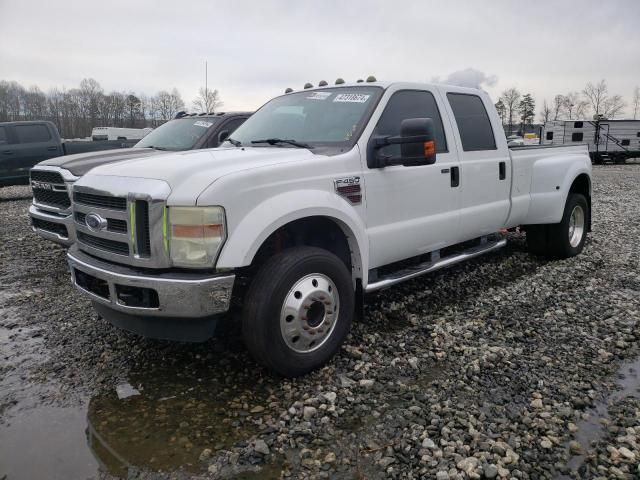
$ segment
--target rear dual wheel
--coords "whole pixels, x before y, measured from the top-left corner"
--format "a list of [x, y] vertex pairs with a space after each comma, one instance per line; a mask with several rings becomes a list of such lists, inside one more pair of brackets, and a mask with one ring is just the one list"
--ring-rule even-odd
[[247, 347], [256, 360], [283, 376], [290, 377], [301, 375], [320, 367], [332, 358], [339, 348], [349, 331], [354, 311], [354, 290], [350, 272], [339, 258], [325, 250], [313, 247], [295, 247], [283, 251], [266, 261], [254, 278], [245, 298], [242, 324], [243, 334]]
[[586, 239], [590, 212], [588, 203], [583, 194], [569, 193], [561, 222], [556, 224], [538, 225], [527, 225], [527, 242], [529, 251], [536, 255], [559, 258], [568, 258], [579, 254], [583, 250]]

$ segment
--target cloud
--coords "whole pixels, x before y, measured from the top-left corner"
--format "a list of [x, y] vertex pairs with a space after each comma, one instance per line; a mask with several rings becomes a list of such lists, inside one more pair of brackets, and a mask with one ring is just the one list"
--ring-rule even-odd
[[433, 81], [437, 83], [441, 83], [458, 86], [476, 88], [491, 87], [497, 84], [499, 78], [495, 75], [489, 75], [479, 70], [472, 68], [468, 68], [456, 71], [451, 73], [443, 79], [439, 77], [434, 77]]

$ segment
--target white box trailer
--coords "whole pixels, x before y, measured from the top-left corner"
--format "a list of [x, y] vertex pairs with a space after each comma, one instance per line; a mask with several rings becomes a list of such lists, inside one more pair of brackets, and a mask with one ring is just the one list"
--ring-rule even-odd
[[154, 129], [150, 128], [144, 128], [140, 129], [136, 128], [101, 127], [100, 127], [93, 128], [91, 137], [93, 141], [104, 140], [140, 140]]
[[593, 163], [603, 163], [608, 160], [617, 163], [623, 163], [629, 158], [640, 157], [640, 120], [603, 120], [559, 120], [546, 122], [542, 130], [541, 141], [543, 145], [587, 144], [591, 158]]

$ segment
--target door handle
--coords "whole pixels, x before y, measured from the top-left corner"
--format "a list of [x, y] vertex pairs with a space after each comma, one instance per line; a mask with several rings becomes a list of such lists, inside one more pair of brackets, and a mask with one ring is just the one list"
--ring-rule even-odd
[[501, 161], [500, 163], [499, 161], [499, 180], [505, 180], [506, 178], [506, 163], [505, 161]]
[[51, 146], [46, 148], [48, 149], [46, 150], [50, 151], [54, 151], [58, 150], [58, 147], [56, 146]]
[[460, 182], [459, 169], [459, 167], [451, 167], [450, 174], [451, 172], [451, 187], [455, 188], [459, 186]]
[[14, 152], [10, 150], [6, 150], [1, 153], [8, 155], [15, 153]]

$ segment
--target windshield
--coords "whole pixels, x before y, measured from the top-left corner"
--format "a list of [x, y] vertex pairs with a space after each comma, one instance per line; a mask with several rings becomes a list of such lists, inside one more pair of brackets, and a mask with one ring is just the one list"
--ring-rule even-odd
[[[292, 144], [274, 140], [293, 140], [300, 144], [305, 144], [311, 148], [324, 147], [336, 147], [340, 150], [352, 147], [362, 131], [382, 92], [381, 87], [340, 87], [292, 93], [278, 97], [268, 102], [231, 135], [233, 141], [240, 142], [244, 146], [250, 146], [280, 148], [295, 148]], [[260, 140], [264, 142], [254, 143]]]
[[151, 147], [162, 150], [176, 151], [180, 151], [192, 149], [208, 130], [220, 121], [216, 118], [204, 117], [206, 118], [191, 117], [172, 120], [155, 129], [147, 135], [139, 142], [135, 146], [135, 148], [147, 148]]

